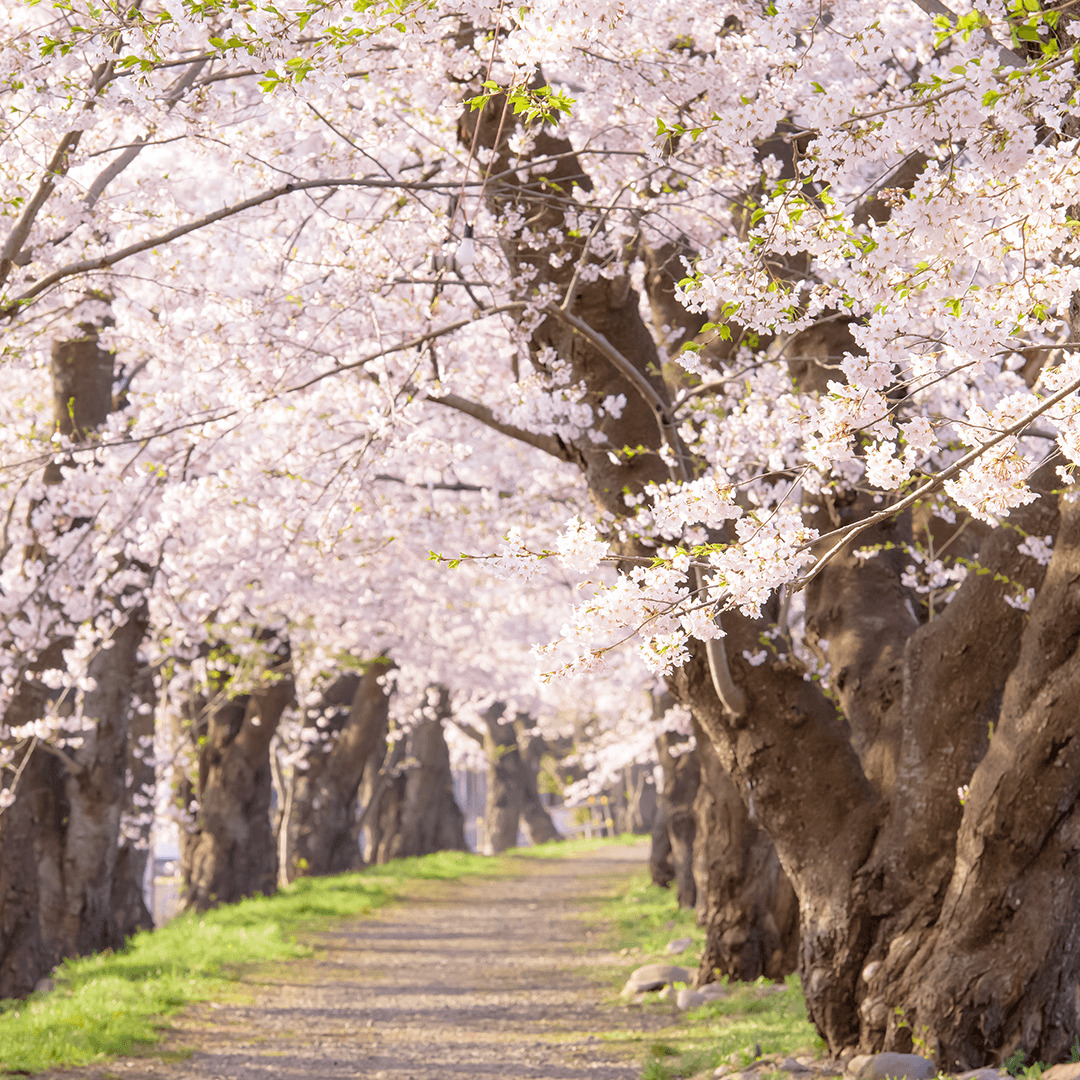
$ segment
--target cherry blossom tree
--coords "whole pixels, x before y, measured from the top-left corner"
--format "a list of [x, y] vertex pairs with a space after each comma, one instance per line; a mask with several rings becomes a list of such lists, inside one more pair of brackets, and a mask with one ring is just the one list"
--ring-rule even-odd
[[[6, 695], [0, 844], [7, 844], [25, 781], [76, 727], [105, 732], [96, 665], [145, 605], [145, 656], [196, 664], [210, 649], [287, 636], [296, 680], [344, 655], [387, 648], [417, 691], [436, 682], [477, 702], [531, 695], [487, 635], [424, 675], [386, 637], [412, 640], [423, 556], [477, 563], [441, 571], [451, 606], [484, 571], [547, 613], [552, 579], [592, 577], [540, 659], [548, 674], [597, 673], [616, 649], [630, 648], [680, 696], [799, 901], [799, 964], [811, 1017], [832, 1048], [908, 1048], [917, 1037], [949, 1068], [994, 1061], [1019, 1048], [1048, 1061], [1063, 1056], [1075, 1030], [1078, 756], [1075, 463], [1078, 459], [1077, 263], [1076, 48], [1069, 11], [998, 0], [954, 11], [930, 0], [624, 3], [373, 0], [238, 5], [169, 0], [131, 10], [71, 3], [20, 7], [2, 58], [6, 238], [0, 256], [5, 343], [2, 679]], [[79, 395], [51, 400], [49, 350], [87, 339], [123, 367], [107, 407], [83, 424]], [[711, 885], [745, 921], [726, 962], [742, 971], [780, 908], [737, 876]], [[49, 762], [74, 774], [95, 738]], [[463, 509], [437, 522], [436, 493], [454, 491]]]

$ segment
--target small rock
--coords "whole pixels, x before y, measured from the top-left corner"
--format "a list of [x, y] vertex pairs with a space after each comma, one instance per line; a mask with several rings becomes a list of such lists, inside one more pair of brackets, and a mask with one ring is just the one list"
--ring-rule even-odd
[[779, 1068], [789, 1073], [804, 1073], [810, 1071], [808, 1067], [800, 1061], [792, 1057], [787, 1057], [780, 1063]]
[[665, 948], [665, 953], [669, 955], [677, 955], [686, 951], [692, 944], [692, 939], [688, 937], [684, 937], [670, 941]]
[[672, 996], [672, 988], [670, 984], [664, 986], [657, 995], [657, 999], [665, 1001], [669, 1000]]
[[698, 989], [685, 988], [678, 991], [676, 1000], [679, 1010], [685, 1010], [695, 1008], [700, 1005], [726, 997], [730, 992], [728, 988], [719, 983], [710, 983]]
[[[988, 1067], [976, 1069], [959, 1074], [958, 1080], [1004, 1080], [1005, 1074], [996, 1069]], [[1043, 1076], [1048, 1075], [1044, 1071]]]
[[34, 988], [34, 992], [45, 993], [52, 992], [55, 988], [55, 983], [53, 979], [46, 976], [38, 980]]
[[857, 1080], [932, 1080], [937, 1074], [937, 1069], [933, 1062], [918, 1055], [885, 1052], [872, 1055], [858, 1055], [849, 1061], [846, 1068], [847, 1074]]
[[691, 974], [687, 968], [675, 965], [657, 964], [648, 964], [632, 972], [620, 995], [624, 997], [629, 997], [638, 992], [660, 990], [666, 985], [676, 982], [688, 982]]
[[1045, 1080], [1080, 1080], [1080, 1062], [1070, 1062], [1052, 1066], [1040, 1075]]

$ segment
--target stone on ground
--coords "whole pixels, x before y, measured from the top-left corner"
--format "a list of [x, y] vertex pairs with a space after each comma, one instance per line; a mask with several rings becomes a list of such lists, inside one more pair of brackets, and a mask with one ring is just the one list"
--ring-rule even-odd
[[937, 1075], [937, 1069], [934, 1063], [918, 1055], [885, 1052], [871, 1055], [857, 1055], [848, 1062], [845, 1072], [854, 1080], [930, 1080]]
[[669, 942], [664, 952], [669, 955], [677, 955], [686, 951], [692, 945], [692, 939], [688, 937], [682, 937]]
[[730, 989], [718, 983], [710, 983], [698, 989], [683, 988], [678, 991], [676, 998], [677, 1007], [681, 1010], [687, 1010], [711, 1001], [719, 1000], [730, 993]]
[[687, 968], [676, 965], [654, 963], [643, 966], [632, 972], [621, 993], [621, 997], [628, 998], [637, 993], [661, 990], [664, 986], [677, 982], [688, 982], [691, 974]]
[[1071, 1062], [1056, 1065], [1045, 1071], [1041, 1074], [1041, 1080], [1080, 1080], [1080, 1062]]

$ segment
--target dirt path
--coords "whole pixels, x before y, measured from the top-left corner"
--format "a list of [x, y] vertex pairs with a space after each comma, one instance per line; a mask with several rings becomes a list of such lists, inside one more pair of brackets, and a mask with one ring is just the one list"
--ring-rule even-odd
[[[591, 933], [582, 918], [590, 903], [609, 894], [618, 881], [643, 867], [648, 847], [608, 849], [563, 860], [519, 860], [520, 876], [442, 884], [375, 918], [351, 923], [315, 939], [319, 952], [314, 958], [263, 967], [243, 981], [255, 995], [254, 1003], [198, 1005], [175, 1020], [166, 1047], [199, 1047], [188, 1060], [121, 1059], [97, 1068], [51, 1073], [47, 1076], [101, 1080], [122, 1077], [168, 1080], [482, 1080], [637, 1080], [643, 1052], [630, 1033], [661, 1027], [663, 1017], [611, 1004], [610, 976], [620, 959], [590, 946]], [[596, 1035], [625, 1030], [630, 1041]]]

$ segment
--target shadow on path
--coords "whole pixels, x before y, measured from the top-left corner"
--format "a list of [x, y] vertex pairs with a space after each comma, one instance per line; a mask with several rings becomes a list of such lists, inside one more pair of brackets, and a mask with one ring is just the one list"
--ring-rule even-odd
[[666, 1018], [603, 1002], [611, 996], [604, 982], [618, 958], [591, 948], [583, 912], [646, 862], [647, 844], [631, 847], [614, 847], [563, 859], [520, 859], [515, 877], [473, 879], [440, 885], [374, 918], [342, 924], [311, 939], [319, 952], [314, 958], [258, 967], [242, 980], [256, 1000], [250, 1004], [211, 1004], [192, 1007], [175, 1020], [166, 1048], [197, 1047], [188, 1061], [166, 1062], [152, 1057], [116, 1059], [103, 1066], [41, 1074], [56, 1080], [105, 1080], [117, 1077], [152, 1080], [463, 1080], [468, 1077], [525, 1080], [637, 1080], [643, 1051], [634, 1044], [598, 1038], [596, 1032], [656, 1030]]

